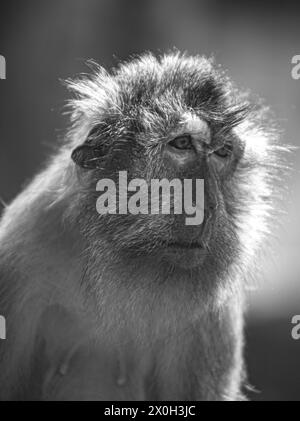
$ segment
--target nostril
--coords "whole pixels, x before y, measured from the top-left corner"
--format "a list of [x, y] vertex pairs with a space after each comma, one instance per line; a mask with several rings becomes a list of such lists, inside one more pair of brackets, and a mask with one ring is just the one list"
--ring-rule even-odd
[[218, 205], [215, 203], [211, 203], [213, 204], [209, 204], [207, 208], [207, 212], [209, 217], [210, 217], [215, 214], [216, 210], [217, 212]]

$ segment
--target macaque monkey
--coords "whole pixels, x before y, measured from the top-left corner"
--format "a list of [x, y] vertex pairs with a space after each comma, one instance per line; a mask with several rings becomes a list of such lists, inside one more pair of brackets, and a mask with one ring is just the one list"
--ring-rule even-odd
[[[275, 128], [267, 109], [240, 92], [221, 69], [210, 59], [171, 53], [157, 58], [147, 54], [120, 65], [110, 73], [97, 66], [92, 76], [83, 76], [67, 84], [74, 95], [69, 105], [71, 123], [64, 144], [48, 165], [6, 209], [0, 224], [0, 312], [6, 319], [6, 340], [0, 341], [0, 400], [242, 400], [245, 371], [243, 360], [243, 327], [244, 297], [268, 230], [282, 155]], [[128, 179], [204, 180], [204, 219], [200, 225], [186, 225], [184, 214], [98, 213], [95, 206], [100, 193], [95, 189], [100, 179], [111, 179], [118, 185], [120, 171], [127, 171]]]

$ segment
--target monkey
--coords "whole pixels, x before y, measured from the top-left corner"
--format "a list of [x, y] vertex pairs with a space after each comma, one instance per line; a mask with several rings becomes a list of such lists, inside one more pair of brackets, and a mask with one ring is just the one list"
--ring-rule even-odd
[[[269, 236], [277, 188], [284, 165], [284, 151], [274, 119], [265, 104], [238, 88], [213, 58], [176, 52], [159, 55], [146, 53], [119, 64], [109, 72], [93, 62], [91, 74], [67, 80], [66, 84], [73, 96], [66, 106], [70, 121], [64, 140], [45, 167], [5, 210], [0, 225], [0, 311], [6, 319], [6, 340], [0, 342], [0, 400], [39, 400], [234, 401], [246, 399], [244, 387], [247, 378], [244, 357], [244, 318], [247, 288], [252, 282], [262, 248]], [[185, 225], [184, 214], [97, 213], [96, 204], [99, 194], [95, 189], [99, 180], [109, 179], [118, 185], [120, 171], [126, 171], [129, 179], [204, 180], [204, 218], [200, 225]]]

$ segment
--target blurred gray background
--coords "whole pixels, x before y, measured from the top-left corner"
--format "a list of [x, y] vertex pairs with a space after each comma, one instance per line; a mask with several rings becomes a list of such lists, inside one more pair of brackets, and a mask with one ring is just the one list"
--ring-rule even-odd
[[[132, 54], [148, 50], [163, 52], [174, 47], [192, 54], [213, 54], [241, 87], [250, 89], [272, 106], [283, 129], [285, 142], [296, 146], [300, 145], [300, 82], [291, 78], [291, 58], [300, 53], [300, 3], [291, 1], [181, 0], [64, 0], [57, 1], [33, 0], [23, 1], [11, 0], [1, 3], [0, 30], [0, 54], [5, 56], [7, 61], [7, 81], [0, 81], [0, 198], [8, 204], [40, 167], [64, 129], [66, 122], [61, 113], [67, 93], [59, 80], [87, 71], [84, 60], [92, 58], [107, 68]], [[248, 393], [251, 400], [300, 400], [300, 342], [291, 338], [291, 317], [300, 313], [300, 155], [296, 150], [291, 157], [295, 170], [287, 185], [289, 194], [285, 206], [286, 214], [274, 233], [277, 238], [272, 255], [268, 254], [264, 264], [261, 289], [251, 292], [247, 324], [247, 337], [246, 356], [250, 382], [257, 391]]]

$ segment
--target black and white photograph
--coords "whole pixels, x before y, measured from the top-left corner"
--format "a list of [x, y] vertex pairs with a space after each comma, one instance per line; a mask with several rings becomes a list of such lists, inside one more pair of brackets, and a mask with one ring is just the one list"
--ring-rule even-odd
[[205, 0], [13, 0], [1, 3], [0, 18], [0, 402], [102, 401], [100, 415], [136, 418], [143, 415], [199, 417], [202, 402], [300, 401], [300, 3], [295, 1]]

